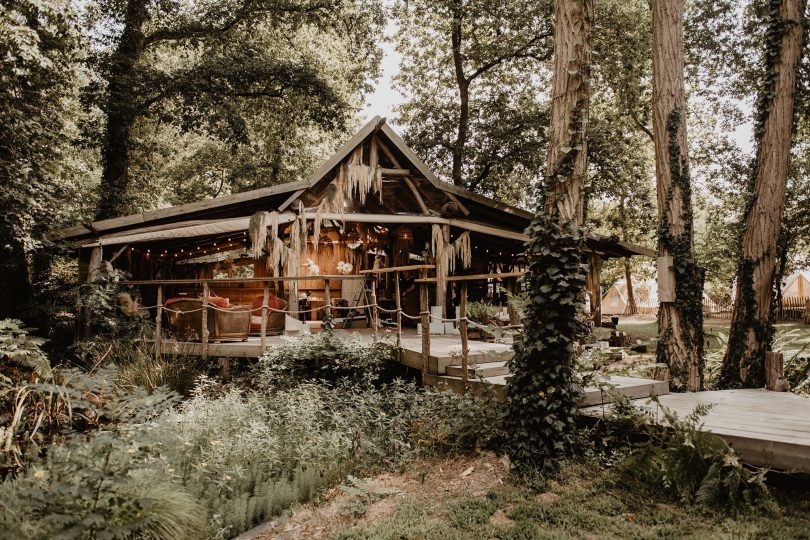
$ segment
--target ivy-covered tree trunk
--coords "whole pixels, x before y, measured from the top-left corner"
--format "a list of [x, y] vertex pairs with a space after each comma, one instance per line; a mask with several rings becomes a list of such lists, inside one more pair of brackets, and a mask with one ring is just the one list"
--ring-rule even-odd
[[518, 473], [537, 469], [554, 469], [559, 458], [571, 453], [575, 444], [574, 432], [581, 390], [574, 371], [574, 342], [579, 332], [578, 314], [584, 302], [585, 276], [582, 251], [583, 239], [580, 230], [583, 214], [583, 187], [586, 162], [586, 133], [588, 114], [590, 65], [594, 0], [555, 0], [555, 60], [545, 198], [528, 230], [527, 252], [528, 272], [525, 278], [529, 297], [522, 339], [515, 341], [515, 355], [510, 364], [511, 377], [507, 381], [507, 421], [510, 438], [510, 457]]
[[784, 207], [794, 120], [794, 99], [797, 83], [797, 70], [801, 55], [806, 0], [769, 0], [769, 17], [764, 54], [765, 64], [765, 83], [758, 98], [755, 134], [757, 145], [755, 163], [749, 183], [749, 201], [746, 209], [741, 254], [737, 272], [736, 296], [728, 347], [724, 360], [721, 376], [721, 385], [725, 387], [736, 386], [760, 387], [764, 385], [764, 358], [771, 345], [772, 335], [772, 307], [774, 280], [777, 269], [777, 246]]
[[684, 83], [683, 0], [652, 0], [653, 35], [653, 62], [652, 101], [659, 227], [658, 234], [658, 257], [672, 257], [672, 268], [658, 268], [672, 274], [658, 276], [659, 284], [674, 281], [674, 297], [664, 297], [659, 286], [659, 297], [657, 361], [669, 365], [670, 383], [674, 389], [696, 391], [703, 387], [703, 331], [702, 300], [704, 273], [695, 260], [693, 241], [693, 220], [686, 137], [686, 105]]
[[106, 127], [102, 149], [102, 176], [99, 192], [100, 197], [97, 212], [97, 219], [110, 218], [125, 212], [129, 193], [129, 147], [131, 132], [137, 114], [135, 109], [137, 101], [134, 91], [134, 76], [136, 67], [145, 47], [145, 37], [143, 28], [148, 18], [148, 9], [145, 0], [127, 0], [124, 25], [120, 41], [111, 61], [108, 82], [109, 86], [107, 100], [105, 104]]

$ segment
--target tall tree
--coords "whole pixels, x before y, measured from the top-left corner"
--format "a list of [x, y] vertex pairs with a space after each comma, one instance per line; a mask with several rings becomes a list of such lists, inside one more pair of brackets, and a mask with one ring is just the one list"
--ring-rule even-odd
[[794, 122], [794, 98], [797, 86], [797, 71], [801, 57], [803, 34], [806, 21], [806, 0], [769, 0], [764, 57], [765, 64], [764, 75], [757, 104], [757, 114], [755, 127], [756, 155], [749, 184], [749, 199], [746, 209], [740, 261], [737, 272], [736, 296], [728, 347], [724, 360], [721, 378], [721, 385], [760, 387], [764, 384], [764, 358], [771, 345], [773, 288], [777, 269], [777, 243], [782, 225], [782, 214], [784, 209]]
[[554, 71], [545, 195], [528, 230], [527, 252], [529, 271], [526, 278], [530, 301], [528, 305], [522, 340], [516, 343], [507, 386], [507, 416], [511, 435], [510, 456], [520, 471], [554, 467], [558, 458], [572, 451], [580, 390], [574, 371], [574, 343], [579, 331], [578, 312], [584, 300], [585, 276], [582, 269], [582, 252], [583, 186], [587, 163], [586, 150], [594, 0], [555, 0]]
[[409, 97], [399, 109], [401, 123], [406, 127], [406, 139], [438, 173], [449, 181], [477, 192], [504, 197], [519, 197], [525, 194], [528, 181], [539, 178], [538, 172], [542, 167], [545, 136], [541, 126], [547, 125], [547, 110], [540, 99], [547, 75], [542, 67], [551, 56], [550, 2], [521, 0], [409, 0], [397, 3], [395, 11], [400, 28], [395, 39], [403, 60], [396, 81]]
[[3, 300], [0, 304], [0, 317], [20, 318], [31, 296], [34, 254], [46, 244], [46, 231], [64, 221], [64, 213], [73, 198], [62, 178], [65, 168], [62, 162], [67, 140], [68, 111], [76, 89], [79, 42], [69, 2], [65, 0], [13, 0], [0, 5], [0, 126], [0, 203], [3, 211], [0, 217], [0, 288], [3, 292]]
[[[102, 172], [98, 218], [110, 217], [128, 209], [131, 184], [129, 171], [132, 133], [138, 119], [174, 114], [183, 127], [205, 127], [209, 133], [233, 142], [244, 142], [246, 138], [245, 119], [239, 105], [245, 99], [288, 102], [303, 97], [296, 112], [317, 125], [332, 127], [342, 125], [351, 107], [346, 96], [339, 91], [337, 81], [328, 80], [316, 63], [310, 62], [305, 49], [296, 57], [279, 57], [272, 45], [250, 38], [272, 32], [286, 39], [304, 27], [313, 26], [352, 37], [346, 45], [348, 52], [362, 58], [376, 50], [371, 37], [381, 23], [377, 4], [362, 5], [336, 0], [239, 0], [186, 4], [150, 0], [100, 1], [93, 12], [97, 19], [97, 31], [107, 40], [98, 57], [98, 65], [105, 82], [102, 105], [106, 123], [102, 147]], [[167, 60], [166, 55], [173, 52], [175, 57]], [[114, 28], [112, 35], [102, 30]]]
[[704, 276], [694, 257], [691, 188], [688, 163], [686, 124], [687, 115], [684, 82], [683, 0], [652, 0], [653, 35], [652, 56], [653, 77], [652, 82], [653, 124], [656, 170], [659, 225], [658, 234], [658, 257], [672, 257], [671, 267], [665, 269], [659, 263], [659, 296], [665, 292], [660, 285], [675, 281], [671, 297], [661, 296], [658, 317], [659, 338], [656, 358], [669, 366], [671, 383], [675, 388], [699, 391], [703, 384], [703, 335], [702, 296]]

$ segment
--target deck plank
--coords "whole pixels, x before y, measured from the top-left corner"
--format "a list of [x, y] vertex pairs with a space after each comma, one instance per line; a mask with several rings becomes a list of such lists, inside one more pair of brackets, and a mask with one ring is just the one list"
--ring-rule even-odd
[[[682, 417], [691, 413], [698, 404], [711, 404], [713, 408], [701, 419], [704, 429], [721, 437], [733, 447], [744, 461], [753, 465], [770, 467], [781, 470], [810, 472], [810, 400], [787, 392], [773, 392], [763, 389], [743, 389], [662, 395], [657, 399], [661, 407], [665, 407]], [[636, 400], [636, 406], [660, 417], [659, 405], [648, 400]], [[605, 414], [604, 407], [590, 407], [581, 410], [583, 414], [598, 416]]]

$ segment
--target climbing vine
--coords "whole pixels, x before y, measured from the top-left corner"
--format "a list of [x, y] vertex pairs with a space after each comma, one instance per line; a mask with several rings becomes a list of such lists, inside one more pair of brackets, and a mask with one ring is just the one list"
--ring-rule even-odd
[[679, 335], [675, 336], [675, 329], [669, 320], [666, 325], [662, 325], [664, 310], [659, 310], [659, 323], [660, 333], [656, 351], [658, 360], [667, 364], [670, 370], [670, 384], [675, 389], [687, 389], [689, 377], [689, 364], [670, 357], [670, 346], [674, 339], [683, 343], [685, 349], [697, 355], [698, 375], [702, 385], [704, 364], [703, 316], [702, 307], [705, 272], [695, 261], [692, 243], [693, 229], [693, 217], [691, 203], [691, 185], [689, 169], [678, 140], [678, 132], [681, 122], [681, 111], [675, 107], [667, 117], [668, 153], [671, 182], [665, 200], [664, 209], [672, 208], [674, 191], [678, 189], [680, 196], [680, 210], [680, 218], [683, 228], [678, 234], [672, 234], [669, 212], [662, 211], [658, 234], [659, 245], [673, 258], [673, 269], [675, 276], [675, 307], [679, 315]]
[[[756, 155], [750, 166], [745, 195], [747, 200], [738, 229], [740, 251], [737, 272], [738, 290], [735, 310], [729, 337], [728, 347], [722, 367], [719, 384], [724, 388], [741, 386], [744, 382], [747, 386], [762, 386], [764, 382], [764, 353], [771, 348], [774, 333], [773, 322], [773, 294], [771, 303], [770, 316], [767, 321], [759, 320], [757, 298], [754, 288], [754, 272], [762, 262], [761, 258], [755, 259], [742, 253], [745, 229], [757, 202], [756, 185], [758, 164], [762, 158], [762, 142], [766, 123], [772, 111], [777, 81], [777, 66], [782, 55], [782, 43], [786, 32], [799, 21], [783, 19], [781, 15], [782, 0], [768, 0], [764, 53], [762, 59], [762, 83], [757, 97], [754, 134], [757, 144]], [[807, 40], [807, 32], [805, 27], [803, 43]], [[774, 287], [775, 283], [758, 285]], [[750, 347], [749, 343], [757, 343], [755, 348]], [[793, 107], [795, 115], [800, 107]], [[774, 278], [779, 278], [776, 272]], [[766, 251], [765, 256], [771, 255]]]
[[577, 405], [581, 390], [574, 369], [574, 342], [578, 329], [577, 313], [584, 300], [585, 275], [582, 262], [583, 236], [577, 231], [571, 231], [559, 222], [556, 214], [547, 214], [541, 211], [535, 217], [528, 230], [529, 238], [527, 245], [528, 270], [525, 280], [529, 298], [522, 338], [514, 342], [515, 354], [509, 365], [512, 375], [507, 381], [507, 429], [510, 434], [510, 457], [518, 473], [539, 469], [553, 469], [558, 459], [571, 453], [574, 446]]

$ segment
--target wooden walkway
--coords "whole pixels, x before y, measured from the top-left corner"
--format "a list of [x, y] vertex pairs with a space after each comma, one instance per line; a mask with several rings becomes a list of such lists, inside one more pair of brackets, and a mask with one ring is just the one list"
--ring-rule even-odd
[[[631, 399], [640, 408], [659, 418], [661, 414], [659, 407], [663, 406], [682, 416], [690, 414], [698, 404], [712, 404], [710, 411], [703, 419], [705, 429], [721, 437], [729, 443], [746, 463], [784, 470], [810, 473], [810, 400], [793, 394], [763, 390], [735, 390], [670, 394], [667, 382], [628, 377], [613, 376], [601, 383], [601, 388], [586, 388], [581, 403], [581, 414], [594, 417], [610, 414], [610, 401], [613, 394], [618, 393]], [[507, 361], [512, 357], [512, 344], [469, 341], [468, 391], [478, 395], [489, 395], [500, 401], [506, 400]], [[461, 369], [461, 343], [458, 335], [432, 335], [430, 341], [429, 372], [425, 379], [427, 384], [459, 391], [464, 389]], [[242, 342], [208, 343], [208, 355], [214, 357], [258, 357], [263, 353], [258, 336]], [[412, 328], [403, 333], [400, 362], [416, 370], [420, 370], [422, 340]], [[198, 342], [163, 341], [163, 351], [170, 354], [202, 355], [202, 344]], [[335, 331], [337, 335], [371, 344], [375, 338], [369, 328]], [[268, 335], [266, 350], [277, 347], [297, 338]], [[657, 395], [660, 406], [648, 398]], [[394, 343], [393, 337], [389, 335], [388, 341]]]
[[[721, 437], [729, 443], [746, 463], [782, 470], [810, 473], [810, 400], [787, 392], [775, 392], [762, 389], [742, 389], [738, 390], [711, 391], [660, 395], [659, 404], [647, 399], [634, 401], [638, 408], [647, 412], [654, 418], [659, 418], [662, 413], [659, 407], [665, 407], [682, 417], [689, 414], [700, 404], [713, 405], [702, 419], [704, 429]], [[582, 414], [599, 417], [610, 412], [604, 406], [582, 408]]]

